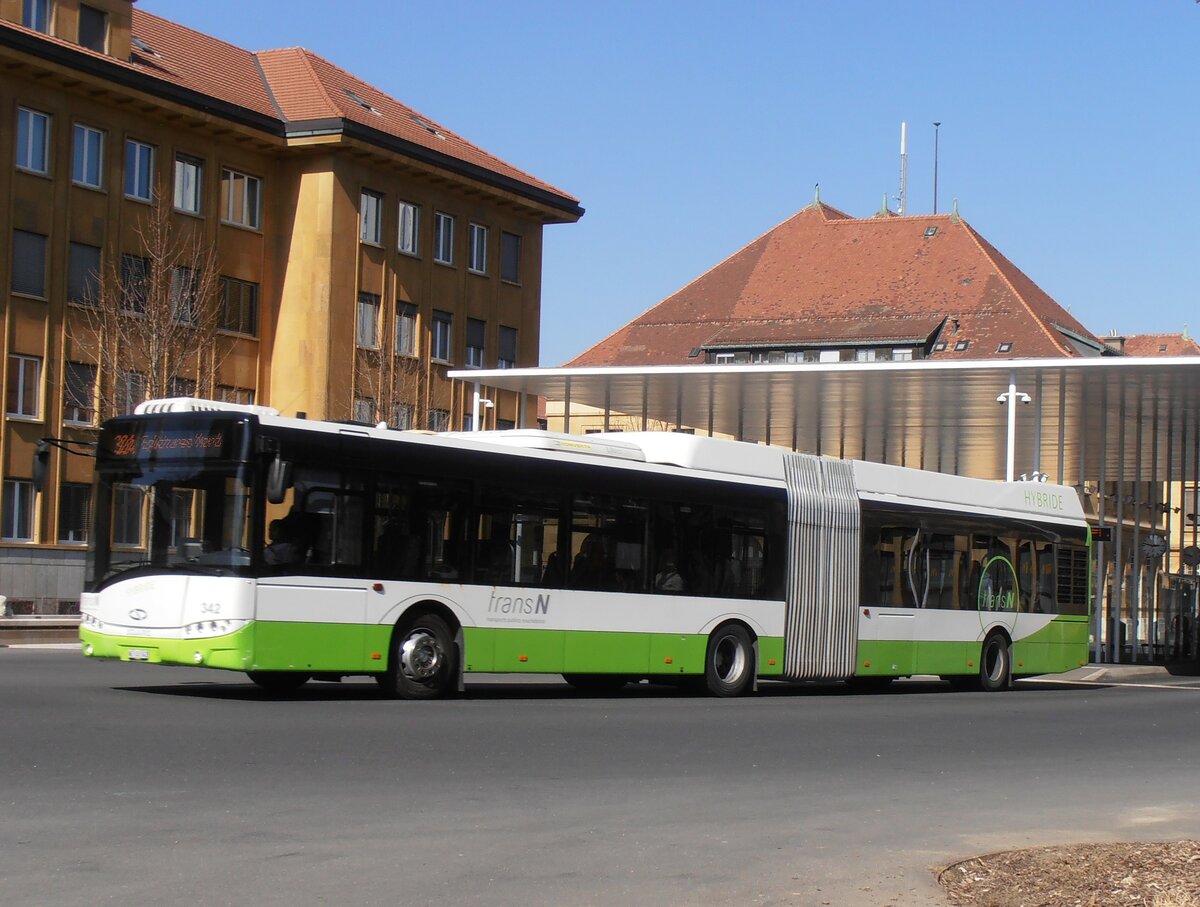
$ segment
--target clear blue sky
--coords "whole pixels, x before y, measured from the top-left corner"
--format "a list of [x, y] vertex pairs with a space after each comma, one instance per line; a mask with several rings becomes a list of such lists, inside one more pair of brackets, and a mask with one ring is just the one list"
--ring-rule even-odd
[[933, 120], [941, 121], [937, 207], [946, 212], [957, 197], [961, 215], [1094, 332], [1200, 331], [1200, 5], [1192, 0], [1041, 0], [993, 2], [652, 2], [396, 2], [392, 0], [139, 0], [140, 7], [250, 49], [307, 46], [511, 163], [577, 196], [588, 212], [578, 224], [546, 228], [541, 364], [555, 366], [583, 350], [812, 201], [818, 181], [823, 201], [856, 216], [870, 215], [899, 190], [899, 123], [909, 122], [908, 214], [932, 210]]

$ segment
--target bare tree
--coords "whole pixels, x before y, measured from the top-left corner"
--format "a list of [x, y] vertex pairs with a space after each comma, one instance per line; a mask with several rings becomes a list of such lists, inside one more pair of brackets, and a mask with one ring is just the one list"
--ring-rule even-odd
[[205, 238], [201, 225], [178, 223], [160, 185], [153, 205], [134, 227], [135, 251], [123, 253], [114, 239], [90, 295], [69, 320], [67, 331], [75, 356], [95, 362], [99, 371], [97, 390], [101, 418], [125, 412], [142, 400], [185, 394], [211, 395], [220, 367], [232, 350], [232, 343], [220, 334], [226, 317], [215, 245]]
[[[438, 382], [428, 373], [428, 364], [421, 359], [402, 355], [389, 355], [385, 349], [365, 350], [360, 348], [356, 352], [355, 394], [356, 404], [353, 417], [362, 421], [385, 421], [392, 428], [425, 428], [428, 418], [430, 388]], [[369, 413], [358, 411], [357, 400], [370, 409]]]

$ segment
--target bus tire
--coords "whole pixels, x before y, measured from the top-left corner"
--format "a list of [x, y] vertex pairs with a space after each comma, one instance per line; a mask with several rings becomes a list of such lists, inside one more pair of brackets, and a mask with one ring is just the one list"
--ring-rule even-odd
[[618, 692], [626, 686], [629, 681], [626, 677], [619, 675], [591, 674], [562, 674], [564, 681], [581, 693], [592, 695], [606, 695]]
[[385, 695], [407, 699], [428, 699], [441, 697], [453, 690], [457, 655], [453, 635], [445, 620], [433, 613], [423, 612], [397, 627], [393, 635], [388, 670], [377, 679]]
[[310, 674], [299, 672], [271, 671], [250, 671], [246, 674], [252, 682], [266, 691], [277, 694], [293, 692], [309, 681]]
[[705, 686], [711, 695], [719, 697], [735, 697], [743, 695], [752, 688], [755, 672], [755, 663], [753, 643], [749, 633], [742, 624], [731, 623], [720, 626], [709, 638], [705, 661]]
[[994, 692], [1010, 689], [1012, 682], [1012, 667], [1011, 646], [1004, 633], [994, 632], [986, 638], [981, 649], [980, 658], [979, 687], [986, 692]]

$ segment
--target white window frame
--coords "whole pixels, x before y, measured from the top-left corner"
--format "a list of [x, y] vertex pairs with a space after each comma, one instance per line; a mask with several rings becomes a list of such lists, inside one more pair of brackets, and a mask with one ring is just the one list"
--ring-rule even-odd
[[377, 246], [382, 245], [382, 219], [384, 198], [382, 194], [368, 189], [362, 189], [360, 195], [360, 241]]
[[355, 342], [359, 348], [374, 350], [379, 348], [379, 319], [381, 303], [380, 295], [360, 291], [357, 298], [356, 309]]
[[[41, 357], [10, 353], [7, 362], [6, 412], [9, 418], [36, 421], [40, 419], [42, 401], [41, 384], [43, 362]], [[25, 399], [31, 389], [33, 398], [31, 412], [25, 410]], [[15, 402], [15, 408], [9, 408], [10, 401]], [[13, 366], [16, 362], [15, 376]]]
[[[517, 329], [504, 325], [499, 325], [498, 334], [497, 369], [508, 369], [515, 368], [517, 364], [517, 350], [519, 337]], [[504, 357], [506, 340], [510, 335], [512, 339], [511, 359]]]
[[125, 145], [125, 158], [124, 193], [126, 198], [144, 202], [153, 202], [154, 186], [155, 146], [127, 137]]
[[[222, 193], [223, 199], [222, 222], [233, 225], [256, 230], [261, 229], [262, 191], [262, 179], [227, 167], [222, 167]], [[239, 205], [234, 202], [240, 201], [240, 220], [239, 217]]]
[[51, 6], [50, 0], [24, 0], [22, 7], [22, 23], [26, 28], [46, 34], [50, 34]]
[[419, 241], [420, 207], [412, 202], [400, 201], [398, 208], [398, 251], [413, 256], [419, 255]]
[[[96, 414], [96, 386], [98, 370], [94, 364], [68, 361], [64, 365], [63, 398], [63, 420], [65, 424], [80, 425], [94, 425]], [[86, 391], [88, 397], [86, 401], [71, 401], [73, 367], [90, 370], [90, 377]]]
[[[16, 146], [16, 167], [21, 170], [41, 175], [48, 175], [50, 164], [50, 147], [52, 120], [51, 115], [25, 107], [17, 107]], [[42, 123], [42, 135], [40, 143], [35, 141], [33, 125], [35, 121]], [[21, 142], [22, 129], [25, 133], [25, 142]]]
[[489, 227], [469, 221], [469, 245], [468, 270], [474, 274], [487, 274], [487, 249]]
[[2, 535], [3, 541], [26, 542], [33, 541], [36, 507], [36, 500], [32, 481], [20, 479], [5, 479], [3, 485], [3, 525], [5, 530]]
[[390, 414], [389, 427], [396, 430], [409, 430], [413, 428], [414, 422], [414, 408], [413, 404], [407, 403], [394, 403]]
[[446, 265], [453, 265], [455, 216], [439, 211], [435, 213], [435, 237], [434, 262]]
[[[186, 154], [180, 153], [175, 155], [173, 185], [173, 206], [175, 210], [198, 216], [202, 215], [204, 160]], [[188, 179], [191, 175], [190, 186]]]
[[354, 421], [366, 423], [374, 423], [375, 401], [373, 398], [367, 397], [356, 396], [354, 402], [354, 412], [353, 410]]
[[418, 327], [418, 313], [416, 305], [398, 300], [395, 322], [394, 353], [399, 356], [414, 357], [418, 355], [417, 333]]
[[899, 348], [893, 350], [892, 355], [893, 361], [914, 361], [914, 350], [911, 348]]
[[[73, 129], [72, 162], [72, 182], [77, 185], [95, 189], [103, 188], [104, 132], [100, 130], [82, 123], [75, 123]], [[93, 169], [95, 174], [94, 181], [89, 177]]]
[[430, 355], [432, 361], [443, 363], [451, 363], [453, 343], [453, 314], [436, 310], [431, 320], [431, 334]]

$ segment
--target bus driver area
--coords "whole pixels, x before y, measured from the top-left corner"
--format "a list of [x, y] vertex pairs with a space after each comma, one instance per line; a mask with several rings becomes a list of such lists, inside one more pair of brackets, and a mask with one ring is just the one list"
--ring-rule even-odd
[[939, 674], [959, 684], [1004, 690], [1016, 676], [1071, 670], [1087, 660], [1089, 531], [1072, 488], [994, 483], [890, 466], [809, 456], [776, 448], [669, 433], [566, 436], [528, 430], [431, 434], [285, 418], [269, 408], [179, 399], [149, 402], [102, 428], [97, 465], [96, 528], [89, 554], [81, 640], [88, 656], [243, 670], [264, 688], [290, 690], [313, 678], [372, 675], [386, 694], [423, 699], [453, 692], [473, 672], [561, 674], [581, 689], [610, 689], [644, 678], [696, 683], [718, 696], [752, 691], [757, 678], [885, 681], [914, 674]]

